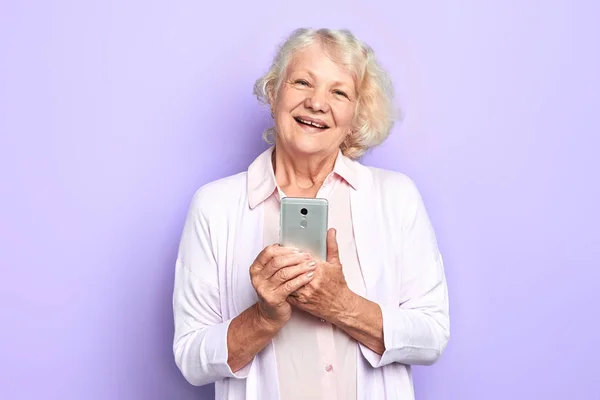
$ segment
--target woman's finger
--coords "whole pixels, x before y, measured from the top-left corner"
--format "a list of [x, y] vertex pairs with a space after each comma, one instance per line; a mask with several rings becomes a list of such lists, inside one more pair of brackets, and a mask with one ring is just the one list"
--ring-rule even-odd
[[294, 248], [288, 247], [279, 246], [278, 244], [274, 244], [264, 248], [259, 254], [254, 263], [259, 265], [259, 269], [263, 269], [274, 257], [295, 254], [299, 253], [299, 250]]
[[306, 261], [302, 263], [282, 268], [281, 268], [274, 273], [270, 279], [276, 286], [280, 286], [286, 282], [295, 278], [302, 274], [315, 270], [316, 266], [316, 261]]
[[288, 254], [275, 256], [265, 266], [262, 270], [260, 274], [265, 279], [269, 279], [273, 276], [280, 270], [284, 268], [293, 266], [304, 263], [311, 260], [310, 254], [306, 253], [298, 253], [300, 252]]
[[286, 298], [292, 293], [309, 283], [314, 277], [315, 270], [310, 271], [302, 274], [293, 279], [287, 281], [280, 286], [278, 290], [283, 297]]

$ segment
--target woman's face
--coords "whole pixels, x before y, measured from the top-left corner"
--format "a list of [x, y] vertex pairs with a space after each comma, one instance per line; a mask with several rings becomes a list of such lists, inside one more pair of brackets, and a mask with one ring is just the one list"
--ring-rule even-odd
[[350, 73], [332, 60], [324, 51], [321, 44], [317, 43], [295, 53], [288, 67], [276, 98], [272, 104], [277, 134], [277, 144], [298, 155], [326, 155], [338, 152], [339, 147], [351, 130], [355, 107], [356, 95], [354, 80]]

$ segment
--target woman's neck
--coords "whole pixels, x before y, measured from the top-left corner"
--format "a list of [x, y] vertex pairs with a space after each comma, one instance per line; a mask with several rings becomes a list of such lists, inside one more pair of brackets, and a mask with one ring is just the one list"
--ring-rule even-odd
[[276, 182], [286, 195], [292, 197], [316, 197], [318, 191], [327, 177], [333, 170], [336, 161], [337, 153], [332, 154], [318, 155], [307, 157], [295, 157], [285, 151], [285, 149], [275, 147], [272, 159]]

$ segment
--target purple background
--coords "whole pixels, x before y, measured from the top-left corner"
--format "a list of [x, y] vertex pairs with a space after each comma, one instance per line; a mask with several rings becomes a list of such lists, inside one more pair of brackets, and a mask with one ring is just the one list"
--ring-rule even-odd
[[173, 362], [171, 297], [175, 255], [184, 217], [193, 192], [203, 183], [243, 170], [265, 146], [260, 138], [271, 117], [252, 97], [252, 83], [268, 66], [277, 43], [298, 26], [348, 27], [371, 45], [394, 78], [405, 117], [388, 141], [365, 158], [363, 163], [406, 172], [416, 181], [428, 205], [445, 258], [451, 303], [452, 338], [444, 356], [434, 367], [414, 368], [418, 399], [486, 400], [507, 399], [595, 399], [600, 394], [598, 283], [600, 277], [598, 148], [600, 144], [600, 6], [595, 1], [444, 1], [438, 2], [374, 1], [353, 3], [346, 0], [285, 2], [271, 0], [227, 2], [180, 1], [1, 1], [0, 6], [0, 358], [0, 398], [81, 400], [128, 399], [209, 399], [214, 393], [212, 387], [194, 388], [184, 381]]

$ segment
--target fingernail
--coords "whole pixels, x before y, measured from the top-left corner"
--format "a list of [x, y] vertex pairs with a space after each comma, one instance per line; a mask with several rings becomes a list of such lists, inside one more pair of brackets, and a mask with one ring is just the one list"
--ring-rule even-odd
[[311, 258], [311, 255], [307, 253], [304, 253], [303, 257], [308, 260], [312, 259]]
[[295, 253], [300, 253], [300, 250], [296, 248], [292, 248], [292, 252]]
[[305, 275], [310, 278], [314, 275], [314, 272], [310, 272]]
[[314, 261], [310, 262], [308, 265], [309, 267], [314, 268], [316, 266], [316, 262]]

